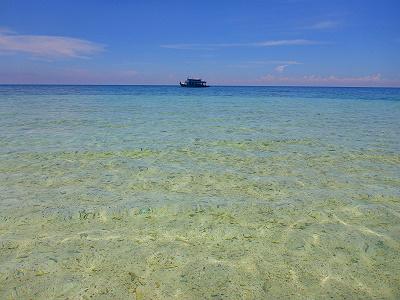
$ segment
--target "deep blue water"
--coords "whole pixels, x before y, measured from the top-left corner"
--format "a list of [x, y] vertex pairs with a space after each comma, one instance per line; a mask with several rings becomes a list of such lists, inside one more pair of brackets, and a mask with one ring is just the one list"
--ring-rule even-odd
[[145, 95], [150, 93], [155, 96], [170, 95], [178, 96], [182, 95], [189, 96], [213, 96], [230, 97], [234, 96], [253, 97], [277, 97], [300, 98], [329, 99], [358, 100], [387, 100], [400, 101], [400, 88], [370, 88], [344, 87], [292, 87], [270, 86], [213, 86], [209, 88], [201, 89], [186, 89], [175, 86], [159, 86], [105, 85], [0, 85], [0, 95], [48, 95], [46, 94], [59, 95], [77, 94], [86, 95]]

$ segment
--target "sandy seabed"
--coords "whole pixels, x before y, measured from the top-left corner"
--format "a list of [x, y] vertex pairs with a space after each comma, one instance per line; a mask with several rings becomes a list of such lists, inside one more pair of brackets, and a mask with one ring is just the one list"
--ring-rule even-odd
[[197, 140], [188, 146], [159, 149], [136, 149], [121, 151], [22, 152], [2, 154], [0, 166], [0, 195], [2, 203], [0, 233], [0, 299], [273, 299], [286, 298], [309, 299], [400, 299], [400, 171], [400, 155], [392, 152], [354, 150], [310, 139], [220, 140]]

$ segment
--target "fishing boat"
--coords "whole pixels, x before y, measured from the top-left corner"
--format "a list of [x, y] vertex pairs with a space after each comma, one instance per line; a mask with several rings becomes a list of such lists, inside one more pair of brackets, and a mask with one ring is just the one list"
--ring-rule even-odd
[[187, 78], [185, 82], [184, 83], [180, 82], [180, 86], [183, 87], [199, 88], [204, 87], [209, 87], [206, 82], [201, 79]]

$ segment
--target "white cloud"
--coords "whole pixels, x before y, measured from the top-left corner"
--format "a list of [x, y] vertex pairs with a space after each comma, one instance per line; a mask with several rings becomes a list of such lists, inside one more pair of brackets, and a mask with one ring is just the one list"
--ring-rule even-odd
[[17, 53], [24, 53], [29, 54], [35, 57], [50, 58], [52, 59], [57, 58], [87, 58], [87, 57], [104, 50], [104, 46], [90, 41], [75, 38], [60, 36], [32, 35], [23, 35], [17, 34], [7, 29], [3, 28], [0, 32], [0, 52]]

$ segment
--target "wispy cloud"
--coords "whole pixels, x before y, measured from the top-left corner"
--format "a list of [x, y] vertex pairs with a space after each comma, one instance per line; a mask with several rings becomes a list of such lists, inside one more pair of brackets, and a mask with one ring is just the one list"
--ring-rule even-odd
[[310, 45], [321, 44], [322, 42], [312, 40], [302, 39], [291, 39], [289, 40], [270, 40], [258, 42], [244, 43], [214, 43], [204, 44], [192, 43], [188, 43], [168, 44], [160, 45], [160, 47], [165, 48], [171, 49], [190, 50], [208, 50], [218, 48], [246, 47], [273, 47], [280, 46], [303, 45]]
[[279, 46], [298, 45], [312, 45], [319, 44], [322, 42], [312, 41], [314, 40], [300, 39], [292, 39], [290, 40], [276, 40], [266, 41], [258, 43], [255, 43], [252, 45], [257, 46], [266, 46], [264, 47]]
[[338, 21], [327, 20], [319, 22], [318, 22], [310, 26], [305, 27], [305, 29], [321, 30], [328, 29], [332, 29], [337, 28], [340, 24], [340, 22]]
[[86, 58], [94, 54], [104, 50], [104, 46], [87, 40], [61, 36], [31, 35], [21, 35], [13, 32], [8, 29], [0, 28], [0, 52], [21, 53], [29, 54], [35, 57], [48, 58], [52, 59], [59, 58]]

